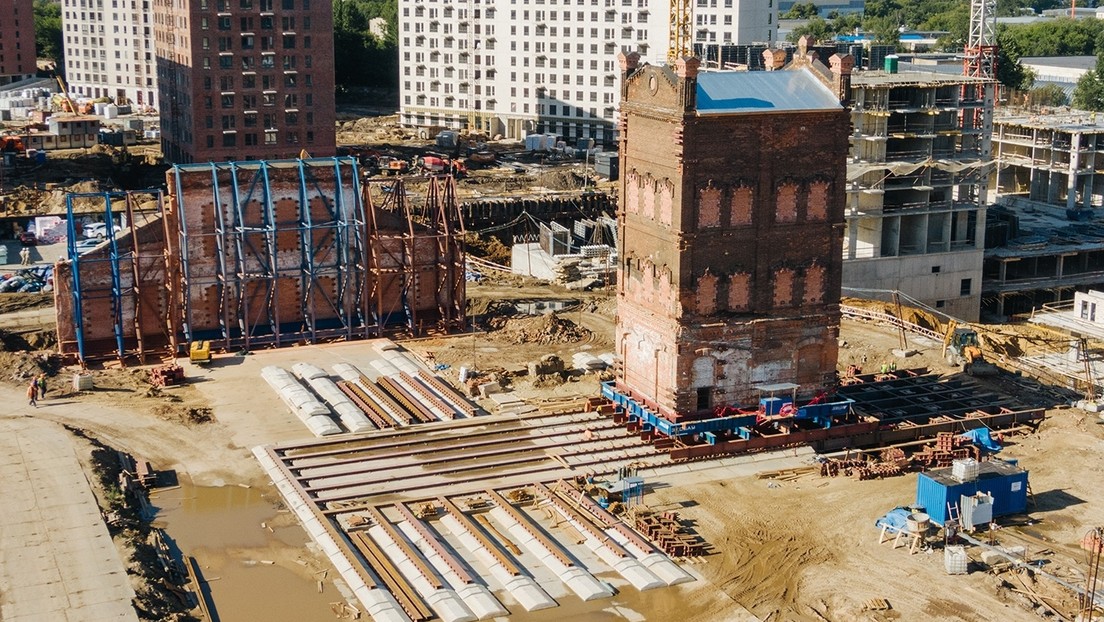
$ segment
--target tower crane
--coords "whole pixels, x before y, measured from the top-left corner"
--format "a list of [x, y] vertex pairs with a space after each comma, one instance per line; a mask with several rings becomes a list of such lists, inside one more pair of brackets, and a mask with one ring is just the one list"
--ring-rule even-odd
[[996, 10], [996, 0], [970, 0], [970, 18], [968, 39], [964, 51], [964, 75], [968, 76], [995, 79], [997, 67]]
[[672, 65], [680, 58], [692, 56], [692, 0], [670, 0], [669, 44], [667, 58], [668, 65]]

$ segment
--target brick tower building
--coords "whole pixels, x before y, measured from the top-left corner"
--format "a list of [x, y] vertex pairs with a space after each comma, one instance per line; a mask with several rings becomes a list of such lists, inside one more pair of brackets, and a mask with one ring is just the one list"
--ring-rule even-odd
[[681, 59], [672, 67], [640, 66], [638, 55], [620, 56], [625, 77], [621, 105], [622, 204], [618, 215], [622, 256], [618, 278], [617, 349], [623, 363], [617, 387], [669, 418], [690, 415], [723, 404], [742, 404], [755, 398], [764, 384], [794, 383], [807, 393], [833, 383], [838, 353], [839, 309], [849, 118], [827, 76], [816, 76], [809, 67], [791, 71], [698, 73], [698, 59]]

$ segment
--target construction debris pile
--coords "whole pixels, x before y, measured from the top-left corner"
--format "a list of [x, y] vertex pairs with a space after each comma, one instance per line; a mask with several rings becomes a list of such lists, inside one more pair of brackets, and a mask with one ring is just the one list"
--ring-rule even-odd
[[[822, 458], [819, 470], [821, 477], [836, 477], [841, 475], [861, 480], [878, 479], [900, 475], [910, 472], [949, 467], [956, 461], [971, 460], [978, 462], [986, 458], [988, 451], [999, 451], [1000, 446], [989, 439], [988, 430], [982, 429], [985, 433], [959, 434], [940, 432], [934, 440], [907, 453], [903, 447], [886, 447], [877, 454], [863, 452], [852, 457], [849, 451], [843, 458]], [[984, 440], [979, 440], [978, 436], [985, 436]]]
[[501, 338], [511, 343], [518, 344], [526, 343], [543, 345], [573, 343], [582, 341], [591, 337], [591, 331], [568, 319], [562, 317], [554, 311], [547, 314], [534, 317], [513, 318], [504, 320], [492, 319], [491, 325], [499, 324]]
[[52, 291], [53, 275], [53, 266], [47, 265], [23, 269], [10, 273], [0, 274], [0, 293], [29, 293], [48, 292]]

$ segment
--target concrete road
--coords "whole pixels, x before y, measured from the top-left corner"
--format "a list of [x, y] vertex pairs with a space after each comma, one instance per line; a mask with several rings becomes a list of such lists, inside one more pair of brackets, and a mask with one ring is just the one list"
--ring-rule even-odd
[[0, 420], [0, 525], [0, 620], [7, 622], [114, 621], [137, 622], [138, 618], [131, 602], [135, 595], [118, 552], [101, 518], [98, 505], [76, 455], [73, 437], [58, 424], [8, 412], [8, 416]]

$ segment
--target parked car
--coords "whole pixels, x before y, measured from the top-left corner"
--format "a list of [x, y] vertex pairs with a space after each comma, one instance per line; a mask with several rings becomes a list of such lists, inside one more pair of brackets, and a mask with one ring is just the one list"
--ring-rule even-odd
[[83, 236], [88, 239], [102, 239], [106, 238], [107, 232], [107, 227], [106, 223], [93, 223], [89, 224], [86, 224], [83, 229]]
[[103, 241], [96, 239], [87, 239], [76, 242], [75, 248], [78, 255], [82, 255], [98, 247]]
[[19, 239], [20, 243], [24, 246], [33, 246], [37, 245], [37, 238], [35, 233], [30, 231], [24, 231], [19, 234]]

